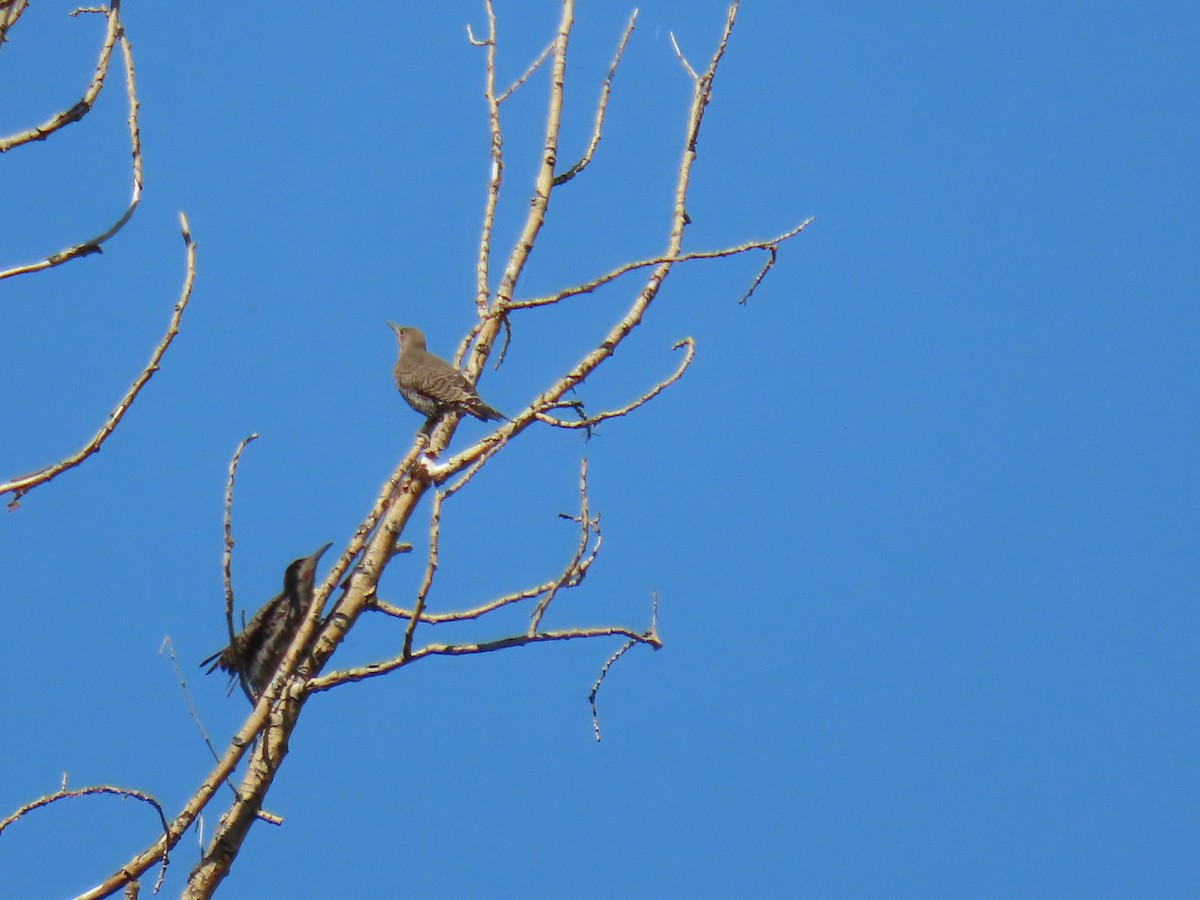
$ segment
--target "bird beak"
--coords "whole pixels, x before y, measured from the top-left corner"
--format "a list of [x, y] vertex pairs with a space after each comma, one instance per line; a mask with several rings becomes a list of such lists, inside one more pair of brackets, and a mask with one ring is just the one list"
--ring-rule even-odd
[[386, 324], [395, 332], [399, 335], [400, 327], [395, 323], [387, 320]]
[[314, 566], [320, 559], [323, 554], [332, 546], [332, 542], [329, 542], [313, 553], [309, 558], [313, 560]]

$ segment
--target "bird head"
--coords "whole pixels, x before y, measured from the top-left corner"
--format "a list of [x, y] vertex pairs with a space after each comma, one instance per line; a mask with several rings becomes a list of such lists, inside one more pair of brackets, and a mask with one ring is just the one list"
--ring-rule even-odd
[[302, 586], [311, 590], [313, 584], [316, 567], [322, 555], [331, 547], [333, 543], [328, 543], [316, 551], [310, 556], [293, 561], [285, 570], [284, 581], [284, 594], [289, 597], [297, 597]]
[[396, 334], [400, 352], [408, 350], [424, 350], [426, 346], [425, 338], [422, 332], [414, 327], [400, 326], [390, 321], [386, 323]]

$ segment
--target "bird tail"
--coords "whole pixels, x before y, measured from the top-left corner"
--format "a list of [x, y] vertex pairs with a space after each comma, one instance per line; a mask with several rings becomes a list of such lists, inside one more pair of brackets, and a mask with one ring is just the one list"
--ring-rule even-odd
[[221, 662], [221, 658], [228, 648], [223, 648], [199, 663], [200, 668], [208, 666], [206, 674], [211, 674], [219, 668], [223, 668]]
[[481, 421], [493, 421], [508, 420], [507, 416], [483, 402], [482, 400], [475, 398], [470, 403], [465, 406], [466, 411]]

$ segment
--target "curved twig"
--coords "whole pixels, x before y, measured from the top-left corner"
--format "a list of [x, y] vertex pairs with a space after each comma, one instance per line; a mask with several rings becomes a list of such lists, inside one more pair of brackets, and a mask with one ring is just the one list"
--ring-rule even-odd
[[119, 17], [119, 0], [114, 0], [109, 10], [95, 9], [81, 10], [87, 12], [105, 12], [108, 17], [108, 31], [95, 78], [82, 100], [76, 106], [47, 123], [13, 138], [0, 140], [0, 153], [31, 140], [43, 140], [50, 134], [81, 118], [91, 109], [108, 69], [113, 40], [119, 40], [125, 64], [126, 88], [129, 104], [129, 112], [127, 122], [130, 135], [132, 162], [132, 184], [131, 199], [125, 210], [112, 226], [95, 236], [34, 263], [0, 271], [0, 280], [57, 266], [79, 257], [102, 252], [102, 245], [120, 231], [130, 219], [139, 204], [142, 190], [142, 157], [138, 116], [139, 108], [131, 46]]
[[606, 76], [602, 84], [600, 96], [595, 115], [592, 135], [589, 144], [581, 158], [567, 170], [554, 178], [553, 185], [558, 186], [571, 180], [590, 164], [600, 141], [608, 100], [611, 93], [611, 85], [629, 39], [635, 26], [638, 13], [636, 8], [631, 15], [623, 32]]
[[[120, 0], [112, 0], [108, 9], [99, 8], [79, 9], [69, 14], [73, 17], [80, 13], [103, 13], [107, 19], [107, 26], [95, 72], [79, 101], [53, 116], [44, 123], [6, 138], [0, 138], [0, 154], [30, 142], [41, 141], [70, 124], [80, 121], [92, 108], [102, 89], [109, 69], [112, 50], [122, 30], [119, 12]], [[27, 5], [22, 3], [20, 8], [0, 33], [1, 38]]]
[[[99, 795], [110, 795], [138, 800], [151, 806], [157, 813], [165, 834], [169, 834], [169, 826], [162, 807], [154, 797], [141, 791], [109, 785], [95, 785], [78, 789], [67, 789], [67, 774], [64, 772], [60, 789], [53, 794], [43, 796], [22, 806], [0, 822], [0, 833], [32, 811], [52, 804], [60, 800]], [[167, 850], [165, 848], [157, 858], [161, 860], [160, 872], [155, 884], [155, 893], [161, 887], [169, 861]]]
[[589, 433], [594, 426], [605, 420], [624, 416], [644, 405], [682, 377], [692, 363], [695, 353], [695, 340], [689, 336], [682, 339], [674, 344], [672, 349], [686, 348], [685, 357], [673, 374], [630, 403], [618, 409], [606, 411], [592, 415], [586, 415], [578, 420], [564, 420], [549, 416], [541, 412], [535, 414], [539, 420], [558, 428], [569, 429], [586, 429]]
[[196, 245], [191, 236], [186, 217], [180, 212], [181, 232], [186, 246], [186, 272], [180, 295], [176, 302], [166, 333], [152, 354], [150, 361], [136, 378], [125, 395], [113, 410], [104, 424], [82, 449], [61, 461], [34, 473], [18, 477], [0, 484], [0, 495], [11, 491], [14, 497], [7, 507], [12, 510], [18, 507], [21, 497], [33, 488], [78, 465], [97, 451], [117, 426], [150, 378], [159, 370], [161, 360], [177, 334], [181, 318], [190, 298], [195, 276], [195, 257]]

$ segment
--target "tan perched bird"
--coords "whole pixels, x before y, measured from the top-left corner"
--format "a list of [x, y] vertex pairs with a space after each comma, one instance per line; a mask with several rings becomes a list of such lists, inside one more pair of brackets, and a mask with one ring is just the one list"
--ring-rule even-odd
[[208, 675], [219, 668], [230, 674], [230, 689], [241, 673], [249, 687], [251, 702], [256, 702], [270, 682], [301, 625], [306, 611], [313, 598], [316, 567], [320, 558], [333, 544], [328, 543], [309, 556], [293, 561], [285, 570], [282, 591], [259, 609], [230, 645], [199, 663], [202, 667], [208, 665]]
[[397, 336], [399, 352], [393, 371], [394, 380], [401, 395], [413, 409], [428, 417], [435, 417], [447, 412], [465, 412], [482, 421], [503, 420], [505, 416], [481, 400], [474, 388], [458, 369], [427, 351], [425, 337], [417, 328], [399, 326], [392, 322], [386, 322]]

